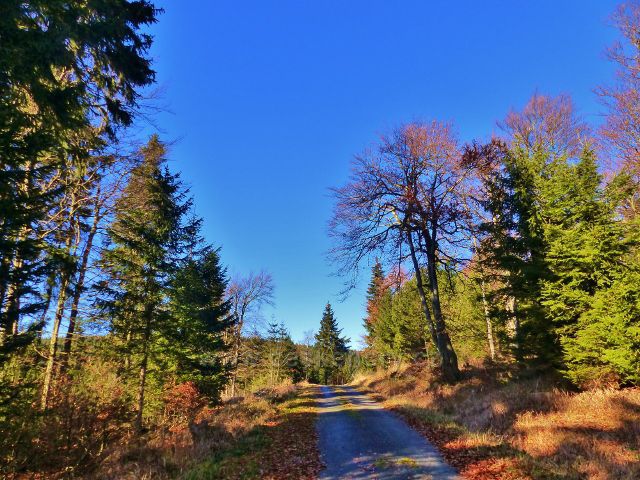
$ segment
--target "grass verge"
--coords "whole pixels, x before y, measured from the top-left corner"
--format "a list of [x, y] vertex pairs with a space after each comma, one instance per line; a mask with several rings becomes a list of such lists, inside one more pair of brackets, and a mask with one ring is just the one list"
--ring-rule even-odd
[[209, 458], [188, 470], [181, 478], [185, 480], [226, 479], [265, 479], [269, 480], [292, 479], [315, 479], [322, 466], [317, 448], [317, 438], [315, 428], [315, 418], [316, 414], [315, 397], [318, 393], [315, 387], [303, 386], [273, 405], [270, 414], [262, 419], [227, 448], [217, 451]]
[[355, 386], [370, 393], [384, 403], [386, 407], [400, 414], [416, 429], [437, 446], [447, 461], [459, 470], [463, 478], [471, 480], [492, 480], [549, 479], [630, 480], [640, 478], [640, 389], [603, 389], [581, 392], [571, 392], [561, 389], [553, 379], [533, 378], [516, 380], [498, 367], [485, 368], [469, 367], [465, 369], [463, 380], [455, 385], [442, 384], [426, 366], [414, 365], [408, 368], [364, 376], [355, 381]]

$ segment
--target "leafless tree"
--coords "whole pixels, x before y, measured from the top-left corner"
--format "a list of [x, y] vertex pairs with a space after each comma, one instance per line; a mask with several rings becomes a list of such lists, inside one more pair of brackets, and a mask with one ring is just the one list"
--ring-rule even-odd
[[562, 155], [579, 156], [587, 143], [591, 143], [591, 136], [590, 129], [581, 117], [577, 115], [571, 97], [567, 95], [560, 95], [554, 97], [535, 93], [521, 111], [511, 110], [502, 122], [497, 123], [503, 131], [509, 144], [525, 149], [529, 153], [536, 151], [543, 151], [558, 156]]
[[246, 276], [235, 277], [229, 284], [227, 291], [227, 297], [231, 305], [231, 313], [234, 318], [234, 323], [229, 333], [229, 342], [231, 350], [230, 366], [232, 373], [229, 391], [231, 396], [235, 396], [238, 366], [240, 359], [241, 346], [243, 330], [249, 320], [256, 318], [262, 306], [273, 304], [274, 285], [272, 277], [269, 273], [263, 271], [256, 273], [251, 273]]
[[606, 120], [600, 130], [610, 156], [610, 173], [624, 172], [631, 180], [621, 207], [622, 214], [630, 220], [640, 215], [640, 41], [640, 5], [636, 2], [627, 2], [618, 8], [613, 18], [615, 24], [622, 35], [622, 40], [615, 43], [607, 52], [609, 57], [618, 66], [615, 84], [598, 88], [597, 92], [607, 110]]
[[345, 186], [333, 190], [337, 202], [330, 226], [330, 235], [337, 241], [329, 256], [338, 264], [340, 273], [356, 273], [364, 260], [377, 253], [400, 262], [409, 261], [413, 268], [426, 322], [440, 356], [443, 376], [448, 382], [459, 379], [457, 357], [449, 337], [441, 307], [437, 270], [444, 267], [456, 266], [465, 261], [468, 238], [467, 234], [468, 212], [465, 206], [466, 189], [474, 171], [462, 162], [457, 142], [449, 125], [435, 121], [430, 123], [413, 123], [405, 125], [382, 137], [375, 147], [355, 157], [351, 179]]

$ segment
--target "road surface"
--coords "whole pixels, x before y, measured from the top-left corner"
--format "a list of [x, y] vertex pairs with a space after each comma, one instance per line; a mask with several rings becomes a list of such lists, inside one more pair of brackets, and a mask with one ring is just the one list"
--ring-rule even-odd
[[452, 467], [446, 464], [437, 450], [425, 439], [408, 425], [398, 416], [386, 410], [379, 404], [364, 394], [349, 387], [341, 386], [335, 387], [321, 386], [321, 395], [317, 400], [319, 404], [317, 426], [321, 458], [327, 468], [320, 474], [320, 480], [356, 479], [360, 480], [419, 479], [444, 480], [459, 480], [460, 478]]

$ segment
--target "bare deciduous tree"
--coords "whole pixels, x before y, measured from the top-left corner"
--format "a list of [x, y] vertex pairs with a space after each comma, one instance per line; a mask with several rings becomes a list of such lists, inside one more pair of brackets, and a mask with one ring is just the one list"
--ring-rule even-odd
[[614, 172], [623, 172], [630, 177], [632, 183], [621, 206], [623, 215], [628, 218], [636, 218], [640, 213], [640, 45], [638, 41], [640, 34], [640, 3], [629, 2], [620, 6], [613, 18], [615, 24], [623, 35], [623, 41], [615, 43], [607, 52], [610, 59], [617, 64], [617, 83], [611, 86], [602, 86], [597, 91], [607, 109], [606, 121], [601, 128], [602, 137], [609, 148], [613, 163], [609, 168]]
[[401, 262], [409, 260], [413, 266], [426, 323], [440, 356], [443, 377], [452, 382], [459, 378], [457, 357], [449, 337], [441, 307], [437, 272], [439, 268], [454, 266], [464, 261], [468, 211], [465, 204], [467, 183], [472, 179], [473, 169], [462, 162], [458, 145], [449, 125], [435, 121], [430, 123], [410, 123], [395, 130], [389, 135], [383, 136], [376, 147], [355, 158], [350, 183], [333, 191], [337, 202], [333, 218], [330, 224], [330, 233], [337, 243], [330, 256], [337, 262], [341, 273], [356, 273], [361, 262], [376, 252]]
[[235, 320], [230, 332], [231, 358], [230, 359], [232, 374], [229, 386], [229, 392], [232, 397], [236, 394], [236, 387], [237, 373], [241, 350], [242, 334], [247, 322], [256, 316], [263, 305], [272, 305], [274, 290], [273, 279], [269, 273], [262, 271], [257, 273], [251, 273], [244, 277], [236, 277], [229, 284], [227, 291], [227, 298], [231, 305], [231, 313]]
[[556, 155], [564, 155], [577, 156], [581, 154], [585, 144], [591, 137], [589, 127], [576, 113], [571, 97], [564, 95], [553, 97], [535, 93], [521, 111], [512, 110], [507, 115], [504, 121], [497, 125], [505, 132], [509, 143], [524, 149], [528, 152], [543, 151]]

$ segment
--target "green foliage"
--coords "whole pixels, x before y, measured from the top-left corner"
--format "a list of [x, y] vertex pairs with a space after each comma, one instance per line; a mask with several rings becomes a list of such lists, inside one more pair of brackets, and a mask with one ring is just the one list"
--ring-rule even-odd
[[[506, 154], [503, 163], [486, 182], [487, 198], [482, 202], [491, 219], [480, 226], [485, 236], [482, 242], [484, 270], [492, 273], [492, 281], [498, 286], [491, 293], [491, 303], [497, 307], [493, 313], [505, 323], [518, 321], [516, 325], [510, 325], [511, 335], [508, 341], [517, 359], [521, 362], [526, 360], [546, 364], [556, 361], [559, 350], [553, 331], [549, 329], [543, 306], [540, 301], [541, 282], [550, 274], [545, 260], [546, 240], [544, 234], [544, 220], [541, 204], [540, 190], [548, 176], [548, 169], [551, 159], [548, 152], [537, 150], [531, 151], [517, 147]], [[514, 306], [514, 312], [508, 312], [503, 306], [509, 300]]]
[[368, 336], [371, 337], [373, 332], [374, 325], [378, 316], [378, 310], [379, 296], [383, 294], [385, 289], [383, 284], [384, 280], [384, 274], [382, 266], [380, 262], [377, 259], [372, 269], [371, 279], [367, 290], [366, 305], [367, 316], [364, 320], [364, 326]]
[[[39, 1], [6, 0], [0, 7], [0, 78], [0, 170], [2, 174], [0, 185], [0, 210], [2, 214], [0, 233], [0, 345], [5, 356], [30, 342], [43, 324], [33, 317], [44, 308], [37, 283], [49, 274], [44, 253], [46, 249], [41, 230], [47, 214], [67, 192], [67, 185], [55, 182], [57, 173], [81, 168], [89, 154], [104, 145], [104, 135], [113, 135], [118, 128], [132, 123], [139, 94], [136, 90], [152, 83], [155, 77], [147, 54], [152, 38], [140, 32], [140, 28], [155, 22], [156, 10], [150, 2], [142, 1], [99, 0], [95, 2]], [[20, 319], [32, 319], [32, 327], [23, 332], [16, 332]], [[81, 160], [80, 164], [69, 165], [69, 159]]]
[[269, 324], [267, 335], [262, 347], [262, 359], [263, 367], [269, 380], [269, 386], [275, 386], [285, 380], [295, 382], [299, 382], [304, 376], [302, 363], [295, 345], [290, 336], [284, 324], [273, 322]]
[[[154, 135], [141, 150], [141, 164], [133, 170], [127, 186], [116, 205], [116, 216], [109, 230], [110, 248], [103, 253], [102, 263], [106, 278], [100, 285], [101, 303], [104, 311], [111, 319], [111, 333], [119, 340], [121, 352], [126, 359], [125, 370], [135, 365], [139, 372], [135, 374], [139, 379], [138, 412], [142, 415], [149, 362], [162, 362], [162, 340], [165, 332], [170, 331], [173, 320], [168, 303], [171, 281], [177, 267], [186, 261], [198, 242], [199, 220], [188, 217], [192, 203], [181, 184], [178, 176], [170, 174], [166, 167], [165, 147]], [[222, 285], [216, 285], [216, 258], [208, 258], [214, 264], [206, 265], [207, 258], [199, 267], [202, 274], [214, 274], [213, 278], [202, 279], [201, 289], [213, 288], [207, 295], [221, 295]], [[205, 326], [192, 324], [185, 330], [185, 334], [195, 336], [204, 334]], [[200, 305], [193, 305], [189, 309], [215, 308], [212, 304], [217, 298], [199, 299]], [[137, 428], [141, 428], [140, 417]]]
[[341, 371], [345, 361], [345, 356], [348, 351], [347, 345], [349, 340], [341, 336], [342, 330], [338, 328], [337, 322], [330, 304], [326, 304], [320, 324], [319, 330], [315, 337], [316, 342], [314, 347], [318, 354], [317, 377], [320, 382], [326, 384], [338, 383], [342, 380]]
[[302, 345], [295, 344], [284, 324], [273, 321], [267, 325], [267, 331], [262, 334], [257, 333], [241, 338], [242, 360], [238, 370], [237, 385], [240, 390], [248, 393], [260, 389], [274, 387], [283, 383], [295, 383], [309, 378], [312, 374], [314, 364], [311, 359], [312, 351], [305, 351]]
[[370, 341], [371, 353], [376, 356], [375, 363], [382, 365], [388, 365], [393, 362], [417, 358], [420, 354], [425, 353], [425, 345], [430, 342], [417, 288], [414, 278], [398, 287], [395, 291], [388, 287], [380, 297], [377, 302], [378, 315], [371, 328]]
[[[432, 358], [435, 350], [423, 313], [415, 278], [410, 278], [395, 289], [387, 287], [377, 300], [377, 314], [375, 322], [371, 325], [368, 340], [367, 358], [375, 365], [386, 367], [393, 363], [417, 360], [421, 358]], [[481, 358], [486, 353], [486, 339], [484, 319], [479, 301], [480, 293], [475, 281], [459, 273], [439, 270], [441, 303], [452, 339], [462, 359]]]
[[[482, 225], [484, 234], [482, 256], [485, 270], [492, 273], [493, 288], [490, 294], [496, 317], [501, 319], [508, 333], [510, 316], [518, 321], [509, 339], [516, 357], [523, 366], [533, 362], [562, 369], [574, 381], [583, 382], [598, 370], [629, 380], [628, 368], [603, 353], [602, 347], [587, 339], [595, 339], [592, 333], [614, 330], [628, 332], [621, 315], [613, 312], [600, 318], [604, 313], [603, 298], [616, 297], [614, 285], [620, 287], [638, 266], [637, 260], [628, 257], [634, 241], [630, 235], [631, 229], [616, 214], [624, 178], [616, 177], [605, 192], [594, 150], [585, 147], [578, 158], [571, 158], [566, 152], [558, 155], [540, 149], [526, 150], [516, 147], [506, 155], [503, 163], [487, 183], [488, 196], [485, 205], [493, 220]], [[633, 346], [620, 335], [611, 335], [610, 347], [634, 364]], [[515, 308], [510, 312], [504, 306], [510, 297]], [[612, 300], [609, 307], [613, 309], [616, 303]]]
[[442, 307], [447, 319], [447, 323], [451, 338], [460, 359], [466, 362], [476, 359], [481, 359], [487, 356], [488, 348], [487, 342], [486, 321], [482, 304], [479, 282], [476, 271], [463, 273], [443, 270], [439, 272], [442, 279], [440, 283], [441, 287]]
[[563, 345], [565, 349], [566, 367], [567, 375], [577, 384], [585, 386], [611, 381], [637, 385], [640, 381], [640, 288], [640, 274], [637, 270], [626, 273], [614, 279], [608, 287], [597, 291], [590, 302], [590, 308], [578, 318], [573, 335], [563, 338]]
[[164, 351], [174, 363], [172, 369], [180, 382], [194, 381], [201, 392], [213, 400], [217, 399], [227, 379], [226, 370], [222, 357], [228, 348], [223, 339], [223, 332], [232, 325], [229, 302], [224, 299], [227, 282], [224, 269], [220, 265], [219, 250], [204, 248], [196, 257], [188, 259], [173, 275], [169, 292], [171, 321], [164, 325], [162, 333], [165, 342]]

